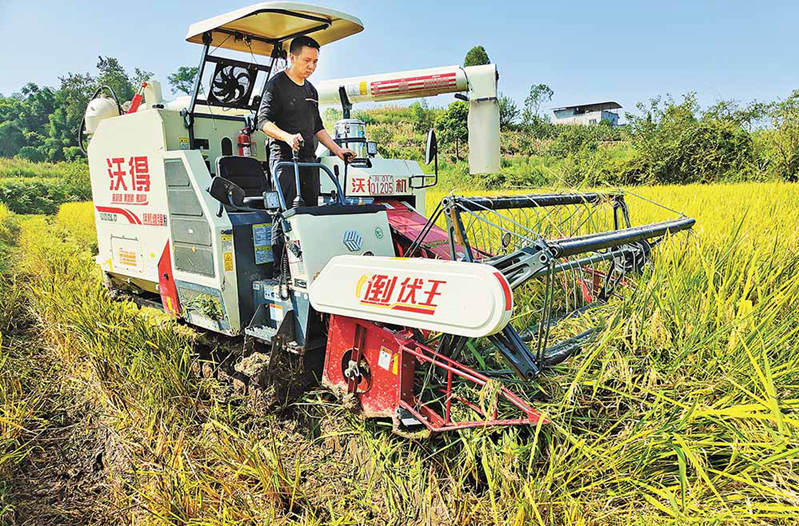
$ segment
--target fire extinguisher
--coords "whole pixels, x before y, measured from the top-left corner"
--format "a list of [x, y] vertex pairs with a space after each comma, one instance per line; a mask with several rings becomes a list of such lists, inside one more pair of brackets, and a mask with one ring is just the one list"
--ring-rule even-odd
[[251, 138], [248, 129], [245, 127], [238, 136], [238, 148], [240, 156], [252, 156], [251, 143]]

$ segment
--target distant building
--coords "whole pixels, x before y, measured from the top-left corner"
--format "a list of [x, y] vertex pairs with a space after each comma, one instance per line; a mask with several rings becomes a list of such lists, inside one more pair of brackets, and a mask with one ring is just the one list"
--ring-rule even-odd
[[577, 124], [584, 125], [597, 124], [603, 120], [609, 121], [612, 126], [618, 125], [619, 117], [618, 113], [610, 110], [616, 110], [622, 108], [619, 104], [613, 101], [579, 105], [562, 107], [554, 109], [554, 124]]

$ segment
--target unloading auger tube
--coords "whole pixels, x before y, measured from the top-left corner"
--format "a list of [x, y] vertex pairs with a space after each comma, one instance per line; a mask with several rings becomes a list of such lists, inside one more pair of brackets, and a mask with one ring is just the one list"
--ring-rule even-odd
[[352, 104], [364, 102], [384, 102], [454, 93], [457, 98], [468, 102], [469, 108], [467, 123], [469, 152], [468, 157], [469, 170], [471, 174], [496, 173], [500, 168], [500, 142], [499, 109], [497, 85], [499, 75], [496, 64], [463, 67], [457, 65], [326, 80], [317, 84], [320, 105], [330, 104], [342, 106], [346, 119]]
[[[651, 260], [651, 250], [668, 236], [691, 229], [696, 220], [678, 213], [676, 218], [636, 226], [632, 226], [624, 191], [605, 193], [534, 194], [491, 197], [468, 197], [452, 195], [444, 198], [405, 254], [410, 257], [442, 257], [440, 242], [427, 243], [443, 216], [446, 225], [449, 258], [456, 261], [478, 262], [492, 266], [501, 272], [514, 292], [523, 289], [538, 303], [538, 309], [532, 309], [525, 329], [518, 331], [510, 323], [487, 339], [503, 356], [512, 370], [484, 371], [490, 375], [502, 375], [512, 372], [524, 379], [535, 378], [544, 367], [559, 363], [577, 352], [602, 327], [596, 326], [567, 336], [557, 343], [549, 345], [552, 329], [562, 321], [578, 317], [606, 304], [618, 286], [626, 284], [628, 275], [640, 272]], [[444, 355], [455, 357], [461, 353], [465, 343], [462, 336], [444, 336], [437, 350]], [[670, 210], [644, 199], [658, 210]]]

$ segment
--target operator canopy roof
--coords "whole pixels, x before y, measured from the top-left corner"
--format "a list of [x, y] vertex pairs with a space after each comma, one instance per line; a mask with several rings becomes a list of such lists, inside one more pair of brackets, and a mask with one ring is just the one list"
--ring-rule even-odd
[[186, 41], [196, 43], [203, 43], [203, 34], [207, 32], [211, 35], [211, 47], [227, 49], [262, 55], [270, 55], [275, 44], [285, 49], [284, 42], [297, 36], [306, 34], [323, 45], [357, 33], [363, 30], [362, 22], [357, 18], [338, 11], [305, 4], [289, 2], [263, 2], [246, 7], [199, 22], [192, 24], [189, 28]]

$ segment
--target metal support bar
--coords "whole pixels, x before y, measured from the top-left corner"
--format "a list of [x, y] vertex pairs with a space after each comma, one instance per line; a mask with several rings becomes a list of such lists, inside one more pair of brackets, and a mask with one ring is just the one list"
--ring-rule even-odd
[[606, 199], [614, 200], [623, 199], [623, 195], [615, 193], [583, 193], [581, 194], [532, 194], [513, 196], [487, 197], [463, 197], [457, 196], [449, 197], [457, 206], [465, 210], [476, 211], [488, 209], [495, 210], [521, 208], [558, 206], [584, 204], [594, 204]]
[[531, 278], [545, 273], [551, 260], [551, 258], [546, 247], [537, 244], [533, 246], [528, 246], [514, 252], [505, 256], [497, 257], [486, 260], [483, 262], [491, 265], [500, 270], [508, 281], [512, 289], [515, 289]]
[[456, 206], [458, 197], [453, 197], [451, 201], [449, 197], [443, 199], [442, 203], [445, 212], [450, 242], [450, 247], [451, 259], [454, 261], [458, 260], [456, 248], [457, 244], [465, 248], [465, 261], [474, 262], [474, 255], [468, 240], [458, 206]]
[[695, 219], [686, 217], [674, 220], [618, 230], [605, 233], [594, 234], [562, 240], [547, 242], [554, 257], [566, 257], [574, 255], [603, 249], [644, 240], [689, 229], [695, 224]]
[[543, 351], [542, 366], [552, 366], [562, 362], [579, 351], [593, 336], [601, 330], [601, 327], [594, 327], [566, 340], [549, 347]]
[[[281, 206], [284, 211], [288, 209], [280, 184], [279, 180], [276, 174], [279, 170], [279, 168], [286, 166], [309, 167], [320, 168], [326, 173], [333, 183], [336, 188], [338, 201], [340, 205], [345, 205], [346, 203], [344, 199], [342, 190], [338, 180], [330, 169], [323, 164], [314, 162], [299, 162], [295, 163], [291, 161], [282, 161], [275, 164], [275, 174], [273, 174], [273, 180], [279, 199]], [[299, 184], [297, 188], [299, 196]]]
[[502, 331], [489, 337], [489, 339], [500, 351], [520, 378], [529, 379], [535, 378], [540, 372], [540, 368], [534, 356], [513, 327], [509, 323]]
[[194, 111], [202, 81], [210, 45], [212, 40], [210, 32], [203, 34], [203, 46], [200, 63], [197, 75], [194, 82], [189, 108], [183, 111], [188, 112], [184, 116], [184, 125], [188, 128], [189, 140], [189, 149], [194, 149]]

